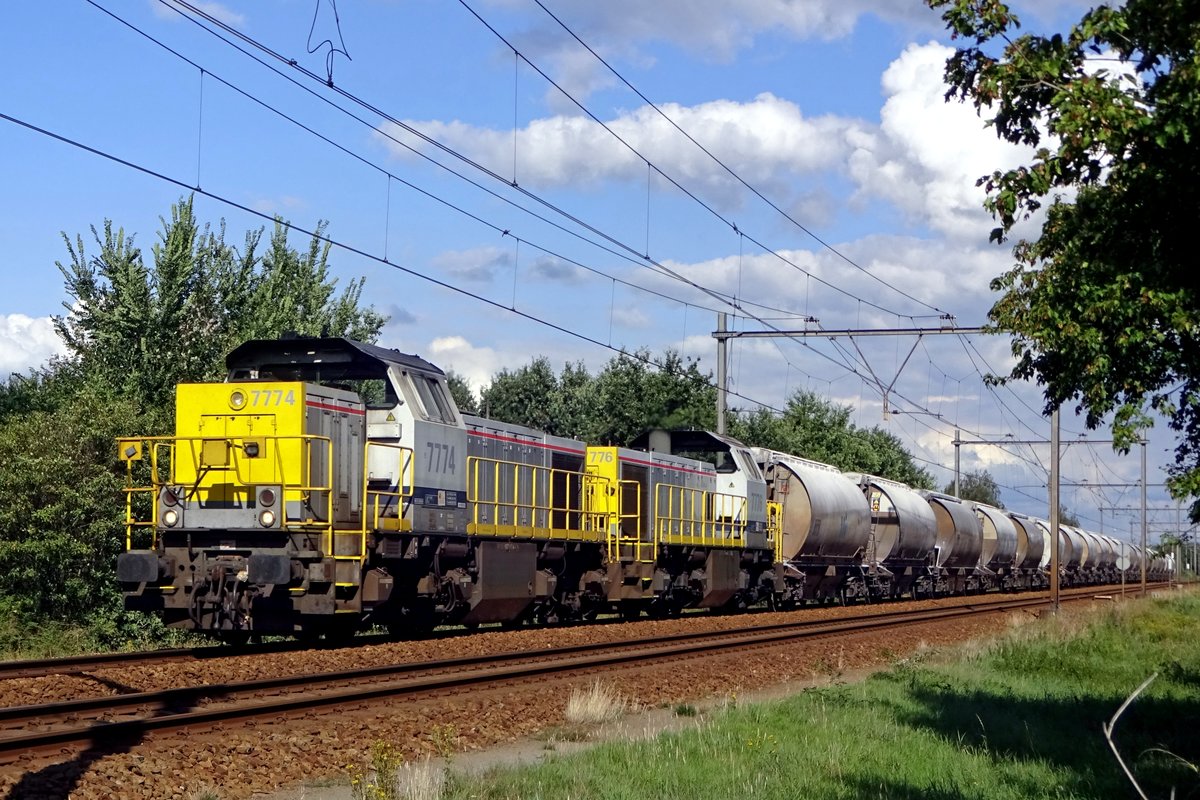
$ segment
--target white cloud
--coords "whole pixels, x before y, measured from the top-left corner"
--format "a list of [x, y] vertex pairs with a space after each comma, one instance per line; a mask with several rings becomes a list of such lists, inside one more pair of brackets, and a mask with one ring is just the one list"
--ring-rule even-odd
[[474, 391], [478, 392], [490, 384], [493, 374], [503, 367], [507, 366], [514, 367], [520, 364], [499, 359], [496, 351], [489, 347], [477, 347], [461, 336], [450, 336], [434, 339], [429, 346], [429, 360], [447, 372], [454, 371], [463, 377]]
[[582, 268], [554, 256], [545, 255], [537, 258], [528, 268], [529, 275], [534, 278], [547, 281], [575, 285], [586, 280], [587, 272]]
[[31, 318], [21, 313], [5, 315], [0, 314], [0, 377], [5, 378], [11, 374], [25, 372], [32, 368], [42, 366], [53, 356], [65, 354], [66, 351], [55, 331], [50, 317]]
[[512, 252], [495, 246], [485, 246], [458, 251], [446, 251], [432, 258], [432, 264], [449, 275], [462, 280], [481, 283], [491, 282], [498, 270], [511, 269], [513, 258]]
[[291, 195], [282, 195], [278, 197], [256, 197], [250, 201], [249, 206], [254, 210], [264, 214], [286, 218], [292, 213], [307, 209], [308, 203], [302, 198]]
[[[728, 0], [661, 0], [654, 2], [639, 0], [609, 0], [604, 3], [579, 3], [556, 13], [588, 43], [617, 42], [625, 53], [643, 42], [660, 41], [676, 43], [707, 58], [720, 61], [728, 60], [738, 51], [751, 46], [761, 34], [775, 32], [797, 39], [815, 38], [830, 40], [847, 36], [864, 14], [912, 27], [940, 27], [940, 19], [921, 4], [897, 3], [892, 0]], [[543, 42], [545, 48], [567, 36], [549, 19], [522, 35], [522, 43], [528, 46]], [[521, 8], [528, 7], [513, 0], [502, 0], [495, 4]]]
[[[807, 117], [796, 104], [765, 92], [747, 103], [719, 99], [691, 107], [663, 103], [662, 110], [743, 178], [770, 193], [792, 191], [788, 177], [837, 168], [851, 152], [851, 143], [869, 135], [863, 122], [830, 115]], [[520, 184], [546, 187], [595, 185], [608, 180], [646, 181], [646, 167], [641, 158], [593, 121], [583, 116], [560, 115], [534, 120], [517, 132], [517, 177]], [[727, 208], [741, 196], [734, 181], [698, 148], [690, 144], [653, 109], [642, 107], [605, 123], [622, 139], [672, 177], [691, 188], [705, 189]], [[458, 121], [406, 121], [408, 125], [503, 175], [512, 172], [513, 131], [477, 127]], [[422, 143], [396, 125], [382, 127], [382, 141], [399, 156], [412, 157], [391, 139], [419, 148]]]
[[847, 164], [862, 196], [882, 197], [919, 222], [950, 238], [985, 239], [994, 224], [982, 207], [984, 192], [974, 184], [980, 176], [1028, 161], [1032, 152], [1001, 141], [992, 130], [986, 128], [971, 104], [945, 102], [944, 65], [954, 48], [931, 42], [923, 45], [911, 44], [886, 70], [881, 80], [887, 99], [881, 111], [880, 129], [849, 132], [854, 150]]

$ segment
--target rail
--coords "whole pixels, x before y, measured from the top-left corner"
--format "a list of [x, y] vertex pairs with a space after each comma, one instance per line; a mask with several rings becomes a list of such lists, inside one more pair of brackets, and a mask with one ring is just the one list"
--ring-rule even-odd
[[654, 510], [655, 540], [660, 544], [707, 546], [729, 546], [744, 540], [747, 521], [747, 501], [744, 497], [661, 483], [657, 485]]
[[[282, 496], [280, 526], [285, 530], [311, 530], [324, 536], [327, 552], [333, 553], [333, 459], [332, 440], [325, 436], [302, 434], [222, 437], [166, 436], [117, 439], [119, 455], [127, 464], [126, 507], [126, 549], [132, 549], [134, 531], [148, 526], [153, 532], [151, 548], [156, 548], [159, 520], [157, 499], [164, 488], [178, 485], [186, 490], [185, 500], [215, 492], [218, 487], [210, 481], [213, 475], [232, 474], [233, 483], [222, 485], [220, 491], [231, 495], [223, 499], [245, 502], [250, 499], [250, 487], [260, 485], [279, 485]], [[134, 462], [142, 460], [147, 449], [150, 453], [150, 486], [137, 485], [134, 475]], [[134, 497], [144, 494], [151, 495], [149, 516], [145, 518], [138, 517], [134, 510]], [[310, 482], [318, 470], [324, 472], [324, 483]], [[289, 503], [303, 512], [303, 516], [289, 516]], [[317, 469], [319, 457], [324, 464], [324, 470]], [[169, 465], [163, 478], [163, 460]]]
[[[779, 623], [721, 631], [690, 631], [615, 642], [592, 642], [537, 651], [523, 650], [434, 661], [417, 661], [305, 675], [278, 676], [241, 683], [212, 684], [0, 709], [0, 721], [6, 729], [0, 736], [0, 761], [10, 761], [40, 747], [60, 757], [62, 745], [126, 747], [131, 738], [153, 731], [222, 724], [235, 720], [300, 712], [391, 697], [417, 697], [456, 688], [519, 681], [544, 681], [551, 675], [677, 658], [691, 658], [745, 648], [788, 644], [798, 640], [863, 633], [889, 628], [1048, 605], [1047, 598], [1006, 598], [960, 606], [881, 612], [842, 618]], [[136, 717], [118, 722], [108, 722], [120, 708], [119, 716], [135, 712]], [[1087, 599], [1091, 593], [1081, 593], [1064, 599]], [[198, 705], [203, 698], [225, 701]], [[246, 699], [229, 700], [240, 694]]]
[[592, 508], [589, 499], [605, 480], [589, 473], [471, 455], [467, 461], [467, 501], [472, 511], [468, 532], [476, 535], [511, 536], [569, 541], [596, 541], [605, 533], [608, 515]]

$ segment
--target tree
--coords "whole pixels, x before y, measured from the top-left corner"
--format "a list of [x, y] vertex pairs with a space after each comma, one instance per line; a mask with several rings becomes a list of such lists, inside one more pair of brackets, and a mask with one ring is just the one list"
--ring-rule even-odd
[[[1002, 139], [1035, 148], [1031, 164], [981, 177], [987, 196], [985, 204], [999, 222], [991, 238], [1003, 243], [1019, 222], [1044, 211], [1038, 238], [1018, 240], [1012, 250], [1017, 263], [991, 285], [1003, 294], [989, 314], [996, 328], [1011, 332], [1016, 363], [1008, 379], [1036, 379], [1043, 387], [1047, 412], [1071, 401], [1093, 429], [1110, 418], [1117, 447], [1126, 452], [1159, 413], [1180, 436], [1169, 483], [1176, 497], [1200, 497], [1200, 305], [1192, 269], [1195, 259], [1193, 230], [1200, 213], [1200, 151], [1194, 141], [1200, 129], [1200, 19], [1191, 3], [1138, 0], [1091, 9], [1065, 34], [1012, 36], [1020, 21], [999, 0], [927, 0], [943, 17], [955, 37], [966, 41], [947, 62], [948, 99], [970, 100]], [[1191, 505], [1192, 520], [1200, 520], [1200, 501]]]
[[448, 388], [460, 412], [466, 414], [479, 414], [478, 401], [467, 380], [461, 375], [451, 370], [446, 375]]
[[852, 408], [836, 404], [812, 392], [802, 390], [794, 393], [780, 417], [763, 408], [749, 413], [741, 412], [733, 414], [730, 427], [732, 435], [749, 445], [773, 449], [829, 464], [849, 472], [861, 472], [898, 481], [917, 488], [928, 489], [934, 486], [932, 475], [918, 466], [897, 437], [877, 427], [866, 429], [856, 427], [851, 421]]
[[263, 229], [247, 233], [241, 252], [226, 243], [224, 222], [214, 230], [197, 222], [190, 197], [171, 207], [147, 263], [134, 238], [106, 219], [101, 232], [91, 228], [99, 253], [89, 257], [81, 235], [73, 241], [64, 234], [70, 262], [57, 264], [65, 279], [68, 314], [55, 318], [55, 326], [81, 376], [94, 385], [124, 391], [148, 409], [168, 409], [177, 382], [207, 380], [222, 375], [224, 354], [248, 338], [272, 338], [290, 330], [305, 335], [344, 335], [372, 343], [386, 320], [371, 308], [359, 308], [363, 281], [353, 281], [338, 297], [328, 271], [329, 244], [321, 239], [325, 228], [322, 222], [302, 254], [288, 244], [286, 226], [278, 220], [264, 254], [257, 255]]
[[[256, 255], [263, 231], [250, 231], [240, 252], [226, 244], [223, 223], [214, 230], [197, 222], [190, 198], [173, 206], [147, 261], [133, 238], [109, 221], [92, 233], [99, 251], [89, 256], [80, 237], [66, 238], [69, 263], [58, 265], [64, 276], [68, 313], [55, 322], [69, 353], [26, 376], [11, 376], [0, 391], [0, 611], [14, 609], [35, 618], [98, 622], [111, 631], [119, 602], [111, 563], [124, 544], [122, 491], [125, 471], [116, 458], [115, 437], [161, 433], [169, 428], [175, 383], [221, 376], [225, 352], [248, 336], [276, 336], [288, 328], [306, 334], [351, 335], [371, 342], [385, 320], [370, 308], [360, 308], [361, 280], [338, 295], [327, 268], [328, 246], [315, 236], [303, 254], [289, 248], [283, 223], [277, 223], [266, 253]], [[95, 621], [98, 608], [109, 616]]]
[[480, 404], [485, 416], [557, 434], [557, 430], [552, 430], [554, 420], [551, 414], [551, 398], [558, 389], [558, 381], [549, 360], [543, 356], [514, 371], [503, 369], [493, 377], [492, 382], [481, 392]]
[[[995, 480], [987, 469], [970, 471], [960, 476], [958, 496], [962, 499], [981, 503], [1003, 509], [1004, 505], [1000, 500], [1000, 490]], [[952, 480], [942, 491], [948, 494], [953, 493], [954, 484]]]
[[649, 351], [642, 350], [632, 353], [620, 352], [594, 377], [581, 362], [567, 363], [557, 376], [547, 358], [539, 357], [517, 370], [502, 369], [481, 393], [480, 407], [485, 416], [596, 444], [625, 445], [648, 428], [712, 428], [715, 423], [715, 390], [708, 375], [701, 372], [696, 361], [685, 361], [678, 353], [669, 350], [652, 366]]

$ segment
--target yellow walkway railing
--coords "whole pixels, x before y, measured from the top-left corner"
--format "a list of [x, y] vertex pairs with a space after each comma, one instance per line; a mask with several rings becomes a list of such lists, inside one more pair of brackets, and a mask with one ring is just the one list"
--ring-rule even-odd
[[467, 532], [472, 534], [572, 541], [597, 541], [603, 536], [607, 526], [607, 515], [590, 509], [595, 483], [603, 480], [591, 474], [502, 460], [473, 456], [467, 460], [467, 500], [471, 507], [471, 518]]

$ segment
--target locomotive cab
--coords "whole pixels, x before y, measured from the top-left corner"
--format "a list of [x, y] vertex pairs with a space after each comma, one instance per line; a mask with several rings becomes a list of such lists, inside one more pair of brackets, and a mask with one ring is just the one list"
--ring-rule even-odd
[[[388, 601], [394, 581], [386, 570], [368, 568], [369, 556], [381, 533], [413, 529], [418, 484], [437, 505], [458, 509], [460, 493], [446, 491], [465, 445], [465, 428], [438, 368], [417, 357], [343, 339], [293, 339], [249, 341], [228, 355], [226, 382], [177, 386], [175, 436], [119, 442], [133, 481], [134, 463], [149, 455], [150, 486], [127, 489], [127, 552], [118, 557], [117, 572], [129, 608], [161, 611], [166, 622], [235, 638], [251, 632], [352, 632], [363, 617]], [[463, 514], [438, 513], [430, 525], [462, 530]], [[133, 549], [139, 529], [151, 531], [149, 548]], [[341, 614], [354, 615], [355, 625], [335, 622]], [[424, 463], [414, 455], [429, 452]]]

